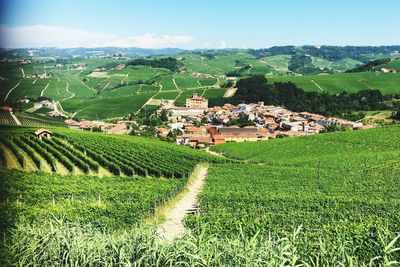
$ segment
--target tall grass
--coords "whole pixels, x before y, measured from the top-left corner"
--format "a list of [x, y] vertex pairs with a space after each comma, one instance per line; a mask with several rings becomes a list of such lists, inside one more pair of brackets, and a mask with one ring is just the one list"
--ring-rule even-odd
[[393, 240], [388, 239], [384, 229], [378, 231], [382, 238], [376, 245], [382, 248], [381, 253], [370, 259], [358, 258], [354, 253], [355, 248], [350, 240], [337, 240], [337, 242], [325, 242], [322, 238], [318, 244], [319, 250], [304, 256], [299, 253], [305, 249], [299, 246], [301, 237], [301, 228], [295, 229], [292, 234], [279, 238], [272, 235], [262, 236], [257, 234], [251, 237], [247, 237], [242, 234], [234, 238], [226, 238], [215, 235], [207, 235], [204, 230], [195, 235], [189, 233], [182, 238], [172, 241], [165, 241], [156, 236], [154, 228], [139, 229], [117, 232], [108, 232], [100, 230], [89, 225], [82, 225], [55, 220], [51, 220], [44, 224], [31, 225], [27, 224], [20, 224], [12, 231], [10, 237], [3, 241], [3, 250], [1, 255], [6, 255], [1, 266], [15, 265], [20, 266], [379, 266], [397, 266], [399, 257], [399, 236]]

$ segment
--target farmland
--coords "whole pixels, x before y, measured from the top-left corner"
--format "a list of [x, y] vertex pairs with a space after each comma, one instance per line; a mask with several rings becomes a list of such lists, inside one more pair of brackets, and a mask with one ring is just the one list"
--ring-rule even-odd
[[[19, 165], [16, 169], [26, 169], [26, 163], [31, 161], [38, 162], [30, 171], [42, 170], [42, 167], [53, 172], [79, 174], [90, 174], [95, 175], [99, 173], [110, 175], [132, 175], [175, 178], [187, 178], [197, 163], [203, 162], [222, 162], [219, 158], [203, 153], [199, 153], [188, 148], [176, 146], [167, 143], [157, 142], [143, 138], [126, 136], [109, 136], [97, 133], [75, 132], [60, 128], [53, 129], [56, 136], [51, 140], [40, 140], [33, 135], [34, 128], [19, 128], [8, 127], [2, 131], [2, 141], [7, 148], [18, 151], [27, 147], [26, 155], [18, 159]], [[179, 159], [179, 165], [175, 160]]]
[[[245, 159], [247, 163], [214, 166], [210, 169], [206, 186], [200, 197], [201, 216], [189, 218], [188, 225], [195, 229], [200, 225], [207, 225], [206, 232], [228, 236], [242, 234], [251, 236], [270, 232], [288, 234], [301, 224], [309, 240], [315, 240], [322, 236], [334, 239], [338, 232], [343, 233], [345, 238], [354, 237], [353, 244], [361, 249], [356, 253], [363, 257], [371, 257], [377, 253], [376, 240], [373, 236], [374, 230], [387, 228], [392, 239], [399, 234], [400, 210], [399, 174], [400, 168], [399, 126], [394, 126], [366, 131], [328, 134], [291, 139], [281, 139], [265, 142], [233, 144], [229, 143], [214, 147], [215, 150], [235, 159]], [[364, 236], [370, 236], [370, 240], [364, 240]]]
[[390, 94], [399, 93], [400, 89], [400, 74], [394, 73], [381, 73], [363, 72], [361, 73], [342, 73], [327, 75], [294, 76], [280, 77], [271, 77], [268, 79], [270, 83], [277, 82], [292, 82], [306, 91], [326, 92], [336, 94], [346, 89], [350, 93], [354, 93], [364, 89], [379, 89], [384, 94]]
[[[14, 61], [0, 63], [0, 97], [2, 104], [13, 105], [16, 100], [26, 97], [35, 102], [39, 97], [54, 99], [67, 115], [80, 119], [107, 119], [120, 118], [137, 111], [151, 98], [159, 99], [164, 98], [175, 100], [178, 105], [184, 104], [184, 98], [189, 94], [188, 90], [203, 93], [205, 97], [212, 98], [221, 96], [229, 75], [239, 79], [255, 75], [267, 76], [270, 83], [292, 81], [301, 88], [307, 91], [326, 92], [334, 94], [346, 90], [350, 93], [372, 88], [381, 90], [385, 94], [399, 93], [399, 73], [342, 73], [375, 58], [379, 55], [369, 54], [360, 61], [359, 57], [344, 56], [334, 60], [326, 56], [307, 54], [299, 46], [288, 49], [278, 47], [278, 51], [250, 50], [243, 49], [198, 51], [182, 51], [171, 57], [182, 67], [180, 71], [146, 65], [128, 65], [132, 58], [92, 57], [81, 57], [40, 60], [29, 62]], [[380, 67], [398, 69], [398, 60], [394, 60]], [[153, 56], [145, 60], [155, 61], [166, 57], [160, 56]], [[122, 64], [128, 64], [122, 68], [114, 68]], [[221, 91], [210, 91], [211, 87]], [[385, 57], [384, 53], [378, 57]], [[58, 60], [63, 64], [57, 64]]]
[[[227, 157], [215, 156], [186, 148], [138, 137], [112, 136], [96, 133], [78, 132], [60, 128], [50, 128], [56, 134], [49, 140], [39, 140], [31, 134], [36, 128], [20, 127], [9, 127], [1, 131], [1, 164], [17, 170], [1, 169], [1, 190], [2, 228], [3, 232], [14, 225], [18, 226], [13, 232], [13, 245], [8, 252], [21, 261], [33, 262], [22, 254], [34, 248], [44, 252], [42, 244], [51, 244], [47, 249], [64, 251], [78, 262], [83, 262], [71, 248], [76, 247], [91, 263], [98, 254], [108, 255], [107, 260], [114, 263], [118, 258], [111, 249], [102, 246], [102, 241], [130, 251], [140, 251], [142, 259], [152, 264], [154, 259], [148, 252], [152, 246], [159, 261], [177, 260], [179, 255], [176, 249], [192, 252], [185, 256], [185, 261], [195, 263], [208, 252], [204, 248], [227, 252], [225, 257], [210, 259], [210, 263], [225, 265], [232, 261], [241, 262], [236, 253], [244, 253], [242, 245], [247, 244], [257, 254], [245, 256], [248, 260], [263, 261], [308, 262], [317, 258], [326, 263], [342, 263], [349, 258], [360, 265], [377, 256], [376, 263], [383, 263], [398, 258], [398, 251], [382, 250], [382, 246], [392, 248], [399, 246], [396, 242], [388, 245], [399, 233], [399, 148], [399, 126], [389, 126], [371, 130], [334, 133], [296, 138], [279, 139], [254, 143], [227, 143], [213, 148]], [[188, 216], [185, 223], [192, 231], [174, 243], [157, 243], [157, 236], [150, 227], [142, 223], [153, 216], [155, 209], [182, 190], [192, 169], [200, 162], [206, 162], [210, 165], [204, 190], [200, 195], [200, 216]], [[39, 252], [43, 256], [34, 260], [37, 264], [46, 259], [51, 262], [65, 262], [69, 259]], [[124, 253], [120, 261], [130, 262], [138, 260], [137, 256]], [[73, 242], [82, 244], [62, 249], [62, 242]], [[274, 257], [285, 251], [283, 259]], [[342, 248], [341, 257], [335, 253]], [[68, 233], [65, 241], [59, 238]], [[137, 249], [140, 243], [146, 249]], [[93, 246], [81, 246], [90, 242]]]
[[[220, 156], [142, 137], [108, 135], [101, 133], [67, 130], [63, 121], [47, 117], [48, 108], [33, 109], [33, 103], [45, 98], [54, 100], [58, 108], [74, 119], [104, 120], [121, 118], [140, 109], [147, 115], [154, 112], [160, 99], [173, 100], [176, 105], [185, 105], [186, 99], [194, 93], [209, 99], [222, 97], [225, 93], [229, 76], [233, 76], [233, 81], [256, 75], [266, 76], [269, 83], [292, 81], [306, 91], [338, 93], [346, 89], [350, 94], [365, 89], [377, 88], [384, 94], [399, 93], [399, 73], [366, 72], [342, 73], [371, 58], [345, 57], [334, 59], [323, 56], [301, 54], [299, 50], [279, 53], [238, 49], [222, 51], [182, 51], [165, 61], [177, 63], [171, 66], [159, 67], [161, 55], [145, 58], [146, 66], [128, 64], [131, 59], [77, 57], [65, 59], [57, 68], [54, 61], [24, 63], [18, 62], [1, 62], [0, 96], [4, 105], [11, 105], [22, 126], [16, 127], [11, 113], [1, 112], [0, 165], [0, 188], [1, 229], [4, 239], [0, 249], [7, 254], [6, 261], [26, 265], [70, 265], [71, 261], [81, 265], [96, 265], [101, 258], [101, 265], [167, 265], [178, 261], [215, 266], [248, 265], [248, 261], [267, 265], [308, 264], [319, 261], [323, 265], [344, 265], [349, 260], [358, 265], [367, 264], [374, 258], [375, 263], [383, 265], [398, 258], [399, 212], [399, 127], [395, 125], [371, 130], [334, 133], [240, 144], [226, 143], [213, 148]], [[160, 241], [157, 223], [165, 219], [162, 214], [184, 194], [194, 178], [193, 170], [204, 165], [207, 169], [206, 185], [199, 196], [198, 215], [188, 215], [184, 222], [188, 231], [184, 236], [169, 243]], [[32, 133], [44, 126], [53, 132], [51, 139], [39, 139]], [[32, 101], [27, 104], [15, 104], [16, 100], [26, 97]], [[384, 66], [397, 68], [395, 59]], [[47, 73], [53, 74], [42, 78], [36, 77]], [[127, 64], [124, 68], [115, 68], [119, 64]], [[216, 257], [223, 250], [224, 256]]]

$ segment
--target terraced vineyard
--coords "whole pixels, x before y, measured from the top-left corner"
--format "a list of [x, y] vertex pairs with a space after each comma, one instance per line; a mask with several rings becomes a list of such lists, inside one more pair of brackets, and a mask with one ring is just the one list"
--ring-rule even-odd
[[[134, 175], [173, 178], [187, 178], [197, 164], [201, 162], [222, 162], [227, 161], [205, 153], [199, 153], [188, 148], [182, 147], [138, 137], [124, 136], [110, 136], [104, 134], [65, 130], [54, 128], [54, 138], [40, 140], [33, 134], [36, 128], [15, 128], [9, 127], [2, 131], [2, 140], [7, 147], [17, 147], [11, 151], [18, 160], [20, 169], [26, 169], [25, 161], [32, 161], [36, 163], [28, 170], [50, 170], [54, 172], [81, 174], [95, 174], [99, 173], [103, 175], [125, 175], [130, 176]], [[25, 152], [27, 156], [17, 157], [20, 149]]]

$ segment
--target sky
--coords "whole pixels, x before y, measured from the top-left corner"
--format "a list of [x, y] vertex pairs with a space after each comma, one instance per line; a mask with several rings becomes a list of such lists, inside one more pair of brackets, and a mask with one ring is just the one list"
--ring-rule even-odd
[[111, 0], [0, 0], [0, 46], [10, 48], [39, 47], [101, 47], [108, 46], [154, 48], [163, 48], [168, 47], [188, 49], [203, 48], [266, 48], [279, 45], [400, 45], [400, 0], [241, 0]]

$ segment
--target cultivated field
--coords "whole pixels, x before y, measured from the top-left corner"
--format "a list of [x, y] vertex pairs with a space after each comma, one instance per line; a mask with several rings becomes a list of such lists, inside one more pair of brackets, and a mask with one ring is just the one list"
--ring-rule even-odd
[[292, 82], [306, 91], [313, 91], [333, 93], [339, 93], [346, 89], [350, 94], [365, 89], [377, 89], [381, 90], [383, 94], [391, 94], [400, 92], [400, 74], [396, 73], [384, 73], [363, 72], [359, 73], [340, 73], [329, 75], [292, 76], [282, 77], [268, 77], [269, 82]]

